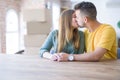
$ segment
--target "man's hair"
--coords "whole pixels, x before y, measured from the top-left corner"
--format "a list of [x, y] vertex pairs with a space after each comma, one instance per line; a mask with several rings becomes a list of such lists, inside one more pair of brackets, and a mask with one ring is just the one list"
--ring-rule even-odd
[[94, 4], [90, 2], [84, 2], [83, 0], [83, 2], [76, 4], [74, 8], [75, 10], [79, 10], [85, 15], [91, 18], [92, 19], [96, 20], [97, 12], [96, 8]]

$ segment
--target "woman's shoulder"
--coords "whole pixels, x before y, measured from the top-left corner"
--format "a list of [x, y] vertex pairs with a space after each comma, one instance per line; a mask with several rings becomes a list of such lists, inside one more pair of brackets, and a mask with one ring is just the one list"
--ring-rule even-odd
[[78, 30], [78, 31], [80, 35], [84, 35], [84, 32], [80, 30]]
[[82, 37], [84, 40], [84, 36], [85, 36], [83, 31], [79, 30], [78, 29], [79, 33], [81, 39]]
[[52, 30], [51, 33], [53, 35], [57, 35], [58, 31], [59, 30]]

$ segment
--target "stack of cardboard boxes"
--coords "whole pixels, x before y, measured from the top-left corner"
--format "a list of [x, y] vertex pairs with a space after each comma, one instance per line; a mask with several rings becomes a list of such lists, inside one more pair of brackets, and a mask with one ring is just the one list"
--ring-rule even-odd
[[25, 22], [26, 20], [27, 33], [24, 37], [25, 51], [24, 55], [25, 54], [39, 54], [39, 50], [43, 43], [47, 37], [50, 31], [50, 29], [52, 26], [52, 9], [48, 9], [44, 7], [42, 8], [38, 9], [40, 8], [35, 9], [37, 8], [33, 9], [24, 9], [23, 11], [23, 15]]

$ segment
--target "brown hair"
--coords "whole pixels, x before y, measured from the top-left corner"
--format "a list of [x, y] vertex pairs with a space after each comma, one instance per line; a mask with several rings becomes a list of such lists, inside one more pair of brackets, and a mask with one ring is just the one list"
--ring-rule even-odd
[[64, 49], [62, 48], [67, 44], [65, 43], [69, 43], [71, 40], [73, 43], [75, 48], [78, 49], [80, 46], [80, 39], [78, 29], [73, 27], [72, 24], [72, 16], [74, 12], [74, 10], [66, 10], [62, 12], [60, 16], [59, 24], [58, 35], [58, 51], [56, 52], [60, 52]]
[[89, 17], [94, 20], [96, 20], [97, 12], [96, 8], [94, 4], [90, 2], [87, 2], [83, 1], [83, 2], [76, 4], [74, 8], [75, 10], [79, 10], [85, 15]]

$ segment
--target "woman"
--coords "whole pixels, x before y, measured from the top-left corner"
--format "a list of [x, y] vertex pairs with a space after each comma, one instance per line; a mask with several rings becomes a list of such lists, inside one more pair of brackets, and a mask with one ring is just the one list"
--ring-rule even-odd
[[[59, 25], [59, 29], [57, 30], [52, 31], [48, 36], [46, 40], [42, 46], [40, 50], [40, 53], [41, 57], [47, 58], [52, 60], [55, 61], [60, 61], [61, 56], [59, 54], [63, 53], [72, 54], [76, 54], [83, 53], [84, 51], [84, 36], [83, 32], [78, 30], [78, 26], [76, 21], [75, 19], [75, 15], [74, 10], [66, 10], [62, 12], [60, 16]], [[67, 61], [70, 59], [65, 60]], [[51, 49], [51, 54], [50, 52]], [[63, 61], [65, 61], [64, 59]]]

